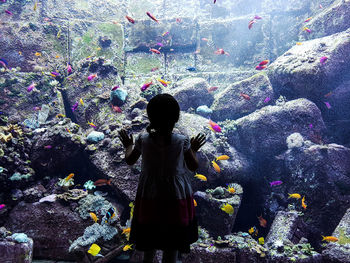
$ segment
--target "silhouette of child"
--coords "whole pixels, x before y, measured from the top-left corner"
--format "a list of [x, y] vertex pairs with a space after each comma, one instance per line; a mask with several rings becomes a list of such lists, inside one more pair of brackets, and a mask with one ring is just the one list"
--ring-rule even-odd
[[170, 94], [161, 94], [152, 98], [147, 105], [147, 112], [150, 124], [147, 128], [147, 133], [141, 134], [136, 138], [134, 148], [132, 135], [128, 136], [126, 130], [120, 130], [119, 136], [125, 148], [125, 162], [132, 166], [142, 154], [142, 166], [137, 191], [130, 235], [130, 242], [135, 244], [137, 250], [144, 251], [144, 263], [153, 262], [156, 249], [163, 250], [163, 263], [175, 263], [178, 251], [184, 253], [190, 253], [190, 244], [198, 240], [198, 228], [195, 213], [193, 197], [193, 193], [188, 175], [189, 170], [194, 171], [199, 167], [196, 153], [205, 143], [205, 135], [199, 134], [190, 140], [186, 136], [172, 133], [175, 124], [179, 119], [180, 109], [176, 100]]

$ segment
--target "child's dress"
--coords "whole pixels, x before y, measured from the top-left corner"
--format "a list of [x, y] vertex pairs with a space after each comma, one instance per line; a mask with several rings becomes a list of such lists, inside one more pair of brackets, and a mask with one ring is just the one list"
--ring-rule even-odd
[[136, 249], [141, 250], [161, 249], [162, 250], [169, 249], [178, 250], [182, 252], [188, 253], [190, 249], [190, 244], [194, 242], [198, 239], [198, 228], [195, 213], [193, 198], [193, 193], [189, 178], [189, 171], [185, 164], [184, 157], [184, 153], [190, 149], [190, 143], [189, 138], [179, 134], [171, 134], [171, 143], [167, 145], [162, 144], [148, 134], [141, 134], [136, 138], [135, 147], [142, 153], [142, 167], [136, 196], [134, 212], [131, 227], [130, 242], [136, 244]]

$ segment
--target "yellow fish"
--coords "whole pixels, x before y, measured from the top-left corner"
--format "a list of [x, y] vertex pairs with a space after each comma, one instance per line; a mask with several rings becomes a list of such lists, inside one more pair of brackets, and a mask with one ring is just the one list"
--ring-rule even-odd
[[35, 55], [36, 56], [38, 57], [42, 55], [41, 54], [40, 52], [36, 52]]
[[66, 116], [64, 114], [60, 113], [56, 115], [56, 118], [64, 118]]
[[126, 235], [130, 233], [131, 229], [130, 227], [128, 228], [123, 229], [122, 234], [126, 234]]
[[51, 73], [50, 72], [50, 76], [54, 77], [55, 78], [57, 76], [55, 75]]
[[221, 170], [217, 163], [214, 161], [212, 161], [212, 165], [216, 172], [220, 173]]
[[58, 55], [55, 56], [56, 60], [57, 59], [61, 57]]
[[227, 191], [232, 194], [236, 193], [235, 192], [235, 189], [232, 187], [228, 186]]
[[197, 207], [197, 203], [195, 199], [193, 199], [194, 207]]
[[94, 256], [95, 256], [99, 253], [101, 249], [98, 245], [94, 243], [95, 244], [92, 244], [88, 251], [88, 253], [89, 253]]
[[291, 198], [300, 199], [301, 197], [301, 195], [297, 193], [292, 193], [294, 194], [289, 194], [289, 197], [287, 198]]
[[38, 2], [35, 2], [33, 10], [36, 11], [37, 9]]
[[207, 178], [203, 175], [196, 173], [195, 177], [201, 180], [202, 181], [207, 181]]
[[100, 51], [101, 49], [101, 47], [99, 47], [98, 46], [97, 51]]
[[249, 234], [252, 235], [254, 234], [256, 237], [258, 233], [258, 231], [255, 226], [253, 227], [251, 227], [248, 231]]
[[258, 240], [258, 242], [260, 245], [264, 245], [264, 237], [260, 237]]
[[123, 247], [123, 251], [128, 251], [128, 250], [132, 249], [132, 245], [128, 245], [130, 244], [126, 245]]
[[224, 160], [228, 160], [230, 157], [226, 155], [222, 155], [218, 157], [217, 156], [216, 161]]
[[22, 55], [22, 52], [20, 51], [17, 53], [20, 55]]
[[67, 132], [71, 133], [71, 131], [67, 128], [66, 127]]
[[225, 212], [231, 216], [234, 212], [234, 208], [230, 204], [226, 203], [227, 204], [223, 204], [221, 207], [221, 210]]
[[62, 28], [60, 28], [57, 34], [57, 38], [59, 39], [61, 35], [62, 30], [60, 29]]
[[66, 182], [71, 179], [74, 175], [74, 173], [72, 173], [68, 175], [65, 179]]
[[301, 201], [302, 202], [302, 206], [305, 210], [307, 207], [307, 206], [305, 202], [305, 197], [304, 195]]
[[131, 207], [130, 214], [130, 218], [131, 220], [133, 216], [134, 206], [133, 202], [130, 202], [129, 205], [130, 209]]
[[84, 107], [84, 103], [82, 97], [80, 100], [80, 102]]
[[296, 42], [296, 45], [302, 45], [302, 42]]
[[162, 79], [157, 79], [163, 86], [168, 87], [166, 86], [172, 82], [169, 81], [165, 81]]
[[97, 223], [98, 219], [95, 213], [91, 212], [89, 213], [91, 218], [92, 218], [95, 223]]
[[333, 242], [337, 242], [338, 240], [339, 239], [333, 236], [322, 236], [323, 240], [322, 238], [322, 241]]

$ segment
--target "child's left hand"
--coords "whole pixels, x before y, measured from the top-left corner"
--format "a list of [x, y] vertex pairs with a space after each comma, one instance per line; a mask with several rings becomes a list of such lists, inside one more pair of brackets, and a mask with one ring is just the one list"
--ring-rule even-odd
[[132, 133], [129, 138], [127, 131], [124, 129], [123, 129], [119, 131], [119, 136], [118, 136], [120, 139], [124, 147], [127, 148], [132, 145], [133, 145], [133, 138]]

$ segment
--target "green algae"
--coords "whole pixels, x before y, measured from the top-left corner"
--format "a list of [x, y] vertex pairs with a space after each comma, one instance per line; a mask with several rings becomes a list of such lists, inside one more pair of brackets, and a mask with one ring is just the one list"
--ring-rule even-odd
[[342, 245], [349, 244], [350, 244], [350, 237], [347, 237], [345, 233], [345, 228], [340, 228], [339, 231], [339, 237], [338, 244]]

